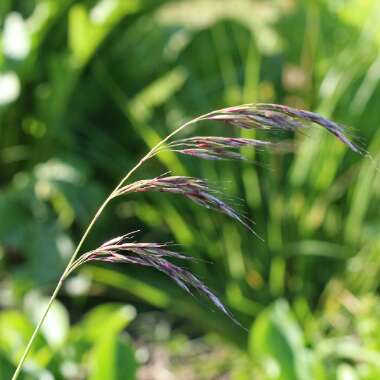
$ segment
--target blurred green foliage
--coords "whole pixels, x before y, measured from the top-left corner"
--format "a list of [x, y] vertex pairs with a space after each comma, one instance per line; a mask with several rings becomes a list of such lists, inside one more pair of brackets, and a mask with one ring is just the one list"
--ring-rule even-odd
[[[190, 268], [218, 294], [245, 326], [252, 326], [248, 334], [218, 312], [211, 313], [209, 303], [186, 296], [164, 276], [147, 269], [124, 266], [87, 266], [69, 279], [32, 350], [22, 379], [149, 379], [149, 369], [154, 362], [149, 343], [180, 359], [179, 365], [169, 359], [166, 371], [173, 371], [173, 378], [194, 379], [228, 378], [234, 380], [378, 379], [380, 375], [380, 307], [378, 290], [380, 269], [379, 168], [380, 30], [380, 6], [378, 0], [278, 0], [274, 1], [234, 0], [61, 0], [2, 0], [0, 8], [0, 379], [9, 379], [45, 302], [80, 236], [98, 206], [117, 181], [157, 141], [185, 121], [216, 108], [255, 101], [282, 103], [313, 110], [355, 128], [372, 157], [357, 157], [324, 131], [311, 129], [302, 134], [268, 135], [273, 139], [290, 139], [297, 146], [293, 154], [254, 153], [250, 158], [261, 164], [227, 162], [205, 163], [165, 153], [138, 172], [142, 179], [167, 171], [206, 177], [235, 199], [246, 198], [242, 210], [256, 222], [256, 230], [266, 241], [262, 242], [222, 216], [209, 213], [182, 200], [157, 194], [133, 196], [116, 201], [104, 214], [86, 244], [88, 249], [113, 236], [142, 227], [141, 241], [177, 241], [185, 252], [207, 260], [194, 263]], [[223, 126], [206, 126], [209, 134], [228, 134]], [[171, 332], [163, 335], [161, 326], [167, 326]], [[159, 313], [159, 320], [148, 317]]]

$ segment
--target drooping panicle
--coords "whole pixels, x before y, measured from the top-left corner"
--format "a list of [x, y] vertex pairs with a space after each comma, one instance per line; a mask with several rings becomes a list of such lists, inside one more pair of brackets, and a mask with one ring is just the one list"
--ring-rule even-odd
[[151, 179], [138, 181], [129, 185], [120, 188], [114, 195], [118, 196], [132, 192], [149, 192], [147, 191], [164, 192], [182, 195], [194, 202], [206, 208], [215, 210], [227, 215], [231, 218], [236, 220], [242, 224], [253, 233], [257, 235], [251, 226], [249, 221], [242, 216], [233, 208], [216, 196], [220, 193], [218, 191], [210, 188], [206, 181], [198, 178], [183, 176], [161, 176]]
[[81, 265], [88, 262], [95, 261], [132, 264], [151, 267], [156, 269], [164, 273], [172, 279], [182, 288], [191, 294], [191, 287], [198, 290], [202, 294], [203, 294], [219, 309], [228, 316], [236, 323], [241, 326], [231, 313], [214, 293], [194, 275], [190, 271], [172, 263], [166, 259], [170, 258], [190, 260], [194, 258], [169, 250], [168, 248], [169, 244], [165, 243], [147, 242], [148, 243], [126, 241], [133, 237], [129, 234], [114, 238], [104, 243], [96, 249], [88, 252], [84, 254], [73, 263], [73, 268], [77, 268]]
[[227, 108], [213, 112], [206, 116], [203, 120], [223, 121], [232, 126], [245, 129], [277, 129], [294, 131], [298, 129], [304, 128], [309, 124], [319, 125], [327, 130], [334, 135], [353, 151], [357, 153], [362, 153], [361, 149], [347, 137], [347, 131], [345, 127], [326, 118], [316, 113], [287, 106], [275, 104], [270, 104], [261, 103], [257, 104], [250, 104], [234, 107]]
[[257, 107], [268, 112], [280, 112], [285, 114], [293, 118], [297, 118], [302, 121], [306, 122], [310, 122], [319, 125], [323, 127], [333, 134], [353, 151], [357, 153], [361, 153], [361, 149], [349, 139], [346, 135], [347, 132], [345, 127], [324, 117], [319, 114], [310, 111], [302, 110], [294, 108], [287, 106], [275, 104], [258, 104]]

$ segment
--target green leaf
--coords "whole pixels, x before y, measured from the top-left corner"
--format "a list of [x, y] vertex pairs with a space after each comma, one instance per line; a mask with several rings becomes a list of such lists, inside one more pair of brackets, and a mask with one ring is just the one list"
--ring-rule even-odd
[[73, 57], [78, 66], [82, 66], [86, 64], [96, 50], [108, 34], [122, 18], [128, 14], [135, 13], [140, 7], [140, 3], [138, 0], [124, 1], [114, 1], [102, 0], [88, 13], [84, 5], [78, 4], [71, 7], [69, 14], [69, 42]]
[[0, 354], [0, 378], [2, 379], [6, 379], [11, 378], [15, 369], [15, 368], [4, 356]]
[[124, 338], [116, 334], [107, 334], [98, 342], [92, 355], [93, 365], [89, 380], [101, 380], [105, 379], [114, 380], [132, 380], [136, 378], [135, 376], [137, 367], [137, 363], [134, 356], [133, 350]]
[[251, 329], [249, 343], [251, 356], [255, 360], [264, 364], [268, 379], [279, 380], [292, 380], [323, 379], [324, 375], [321, 371], [316, 357], [311, 357], [312, 354], [305, 348], [302, 331], [293, 316], [286, 301], [280, 300], [259, 315]]
[[[15, 364], [20, 357], [29, 339], [33, 332], [34, 326], [21, 312], [11, 310], [0, 312], [0, 348]], [[34, 353], [38, 351], [45, 344], [43, 338], [38, 335], [31, 350], [30, 357], [33, 357]]]
[[27, 237], [23, 243], [23, 247], [28, 256], [28, 262], [23, 269], [26, 275], [32, 277], [41, 284], [45, 285], [51, 283], [55, 283], [63, 271], [65, 262], [65, 258], [71, 247], [69, 244], [70, 240], [67, 235], [62, 234], [59, 226], [46, 222], [41, 223], [40, 222], [28, 223]]
[[84, 319], [77, 327], [87, 339], [92, 342], [96, 342], [100, 340], [105, 336], [114, 335], [118, 334], [135, 318], [136, 312], [133, 306], [114, 303], [109, 303], [98, 306], [87, 314]]
[[78, 348], [79, 343], [92, 345], [89, 358], [90, 368], [90, 380], [105, 379], [115, 380], [120, 379], [127, 380], [134, 379], [137, 366], [132, 349], [124, 337], [120, 335], [123, 329], [132, 321], [135, 316], [135, 310], [132, 306], [120, 304], [104, 304], [96, 308], [87, 314], [83, 321], [79, 323], [73, 331], [73, 338], [76, 339]]
[[30, 219], [30, 215], [27, 209], [21, 205], [19, 200], [18, 194], [13, 194], [9, 192], [1, 194], [0, 200], [0, 215], [6, 215], [6, 217], [0, 217], [0, 241], [7, 244], [17, 247], [19, 247], [26, 234], [25, 228], [22, 227]]

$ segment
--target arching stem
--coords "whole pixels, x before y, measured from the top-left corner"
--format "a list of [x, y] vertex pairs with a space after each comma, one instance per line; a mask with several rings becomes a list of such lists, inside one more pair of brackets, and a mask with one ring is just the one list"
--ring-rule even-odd
[[205, 118], [211, 114], [218, 111], [214, 111], [203, 115], [202, 115], [182, 125], [167, 136], [157, 144], [132, 168], [119, 183], [101, 205], [88, 225], [67, 265], [56, 286], [42, 315], [31, 336], [19, 361], [16, 369], [13, 375], [12, 380], [18, 379], [25, 361], [31, 349], [35, 339], [39, 332], [49, 312], [52, 305], [63, 285], [65, 279], [72, 271], [72, 266], [78, 255], [82, 246], [96, 222], [99, 218], [103, 211], [113, 198], [116, 191], [120, 189], [135, 171], [146, 161], [153, 157], [168, 140], [185, 128]]

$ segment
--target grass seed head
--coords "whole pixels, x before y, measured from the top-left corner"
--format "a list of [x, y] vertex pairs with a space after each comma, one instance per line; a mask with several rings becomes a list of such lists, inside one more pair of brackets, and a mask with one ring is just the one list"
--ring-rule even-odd
[[213, 304], [236, 323], [241, 326], [222, 302], [207, 286], [188, 270], [174, 264], [166, 259], [170, 258], [191, 260], [192, 258], [168, 249], [169, 244], [152, 242], [152, 243], [133, 242], [125, 241], [131, 237], [131, 233], [120, 237], [116, 237], [104, 243], [96, 249], [88, 252], [78, 259], [74, 266], [77, 267], [87, 262], [96, 261], [111, 263], [119, 263], [132, 264], [154, 268], [162, 272], [168, 276], [187, 292], [192, 293], [191, 288], [198, 290], [201, 294], [205, 295]]

